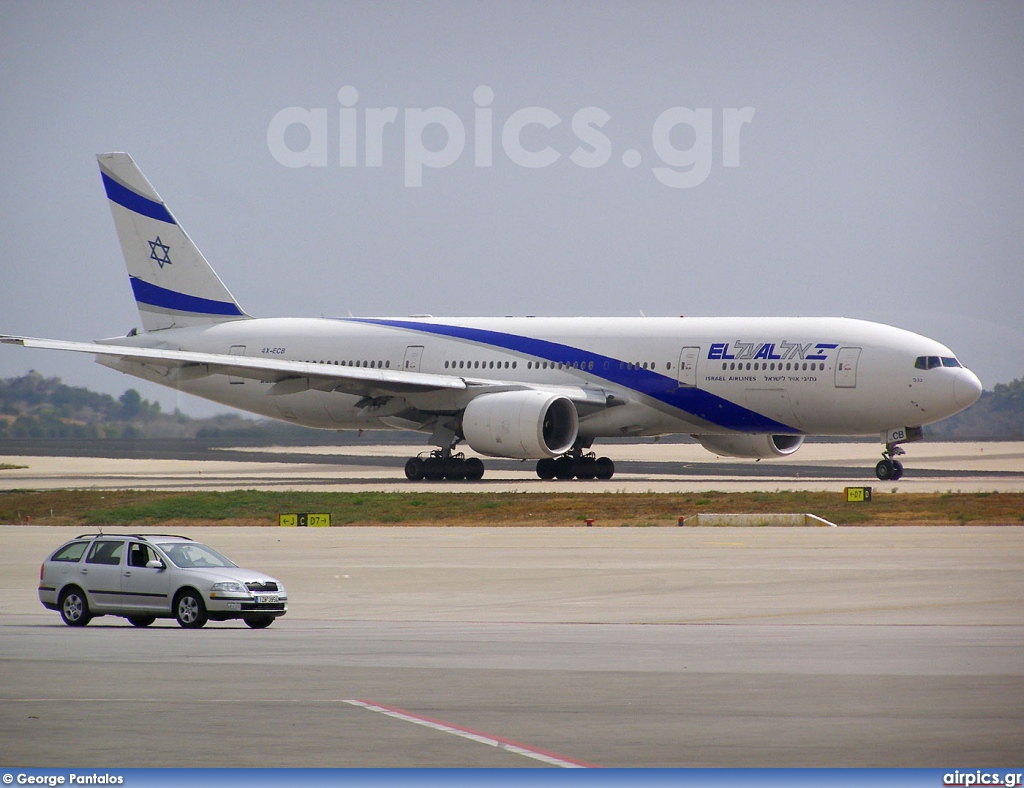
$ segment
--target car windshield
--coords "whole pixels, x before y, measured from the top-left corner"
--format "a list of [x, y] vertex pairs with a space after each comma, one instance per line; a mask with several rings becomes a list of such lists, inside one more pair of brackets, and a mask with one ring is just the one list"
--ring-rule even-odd
[[163, 543], [159, 545], [174, 564], [180, 568], [233, 567], [237, 565], [211, 548], [203, 544], [191, 542], [184, 543]]

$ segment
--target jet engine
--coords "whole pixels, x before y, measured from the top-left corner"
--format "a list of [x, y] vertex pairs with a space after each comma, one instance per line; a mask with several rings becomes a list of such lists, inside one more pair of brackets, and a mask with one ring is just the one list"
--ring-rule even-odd
[[475, 451], [490, 456], [525, 459], [537, 459], [559, 456], [568, 452], [576, 441], [578, 429], [578, 415], [574, 404], [564, 396], [536, 390], [526, 390], [485, 394], [473, 399], [466, 408], [463, 417], [462, 429], [464, 438]]
[[720, 456], [751, 458], [771, 458], [791, 455], [800, 448], [804, 440], [803, 436], [760, 434], [738, 434], [736, 435], [694, 435], [704, 448]]

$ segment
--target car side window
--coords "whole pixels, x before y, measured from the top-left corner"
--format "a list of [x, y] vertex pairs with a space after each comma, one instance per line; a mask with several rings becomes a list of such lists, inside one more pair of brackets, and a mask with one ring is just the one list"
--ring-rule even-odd
[[84, 553], [89, 542], [73, 542], [62, 547], [52, 556], [50, 560], [56, 562], [78, 562]]
[[86, 563], [92, 564], [113, 565], [118, 565], [121, 561], [125, 543], [120, 541], [97, 540], [93, 542], [86, 559]]
[[129, 558], [128, 563], [130, 567], [145, 568], [150, 560], [158, 560], [158, 558], [153, 550], [147, 545], [140, 543], [132, 543], [129, 548]]

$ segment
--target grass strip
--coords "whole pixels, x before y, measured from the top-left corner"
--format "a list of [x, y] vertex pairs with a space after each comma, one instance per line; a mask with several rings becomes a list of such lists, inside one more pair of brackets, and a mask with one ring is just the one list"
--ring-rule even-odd
[[811, 513], [837, 524], [873, 526], [924, 524], [979, 524], [1024, 525], [1024, 493], [875, 493], [869, 503], [847, 503], [840, 492], [793, 491], [746, 493], [707, 491], [696, 493], [467, 493], [300, 492], [245, 490], [219, 492], [59, 490], [16, 490], [0, 492], [0, 523], [149, 529], [209, 525], [276, 526], [278, 513], [303, 512], [330, 514], [334, 526], [416, 525], [483, 526], [583, 526], [588, 518], [597, 526], [676, 526], [680, 518], [700, 513]]

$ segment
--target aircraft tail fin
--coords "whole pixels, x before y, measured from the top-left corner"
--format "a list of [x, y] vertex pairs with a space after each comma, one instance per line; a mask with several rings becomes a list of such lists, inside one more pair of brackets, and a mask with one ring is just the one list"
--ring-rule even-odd
[[145, 331], [234, 320], [248, 317], [181, 226], [176, 221], [158, 194], [128, 154], [116, 152], [97, 155], [102, 178]]

